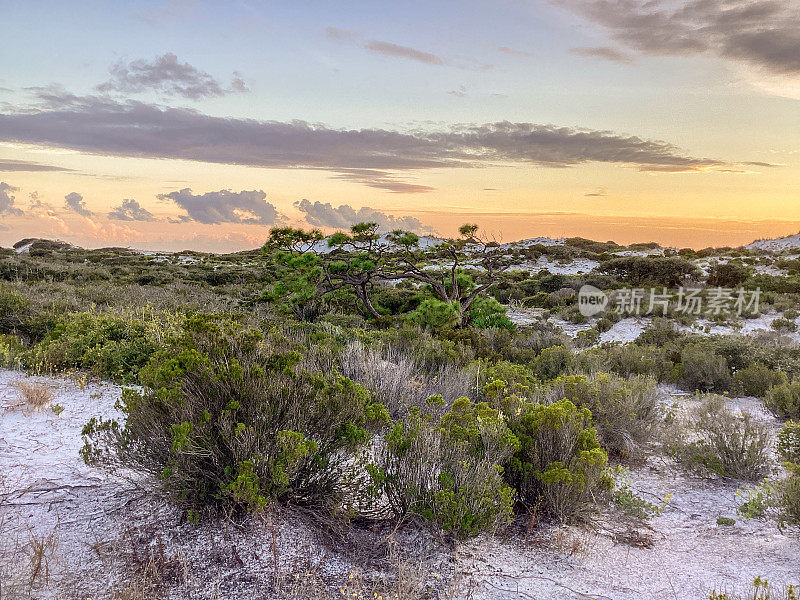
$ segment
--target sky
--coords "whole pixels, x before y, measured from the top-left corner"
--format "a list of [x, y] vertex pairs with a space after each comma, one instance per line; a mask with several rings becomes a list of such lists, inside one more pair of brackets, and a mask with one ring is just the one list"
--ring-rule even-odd
[[290, 225], [334, 231], [359, 221], [448, 236], [463, 222], [476, 222], [489, 235], [504, 241], [540, 236], [578, 236], [624, 243], [653, 241], [682, 248], [735, 245], [800, 231], [800, 0], [495, 0], [224, 2], [186, 0], [50, 2], [6, 0], [0, 8], [4, 31], [0, 39], [0, 245], [7, 246], [26, 236], [57, 238], [87, 247], [125, 246], [143, 249], [233, 251], [261, 246], [271, 226]]

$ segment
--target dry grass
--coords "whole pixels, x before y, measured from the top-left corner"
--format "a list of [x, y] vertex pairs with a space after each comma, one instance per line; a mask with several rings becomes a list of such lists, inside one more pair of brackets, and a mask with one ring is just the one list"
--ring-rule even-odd
[[35, 410], [40, 410], [52, 403], [54, 396], [52, 389], [46, 384], [39, 382], [27, 380], [22, 380], [14, 383], [13, 386], [27, 406]]

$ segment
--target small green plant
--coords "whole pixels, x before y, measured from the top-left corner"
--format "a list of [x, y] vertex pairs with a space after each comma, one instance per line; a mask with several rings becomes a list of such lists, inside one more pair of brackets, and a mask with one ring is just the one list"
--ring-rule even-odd
[[58, 416], [64, 411], [64, 407], [59, 404], [55, 403], [50, 406], [52, 412], [57, 416]]
[[609, 475], [613, 481], [612, 500], [615, 505], [628, 515], [642, 519], [647, 519], [663, 513], [672, 496], [667, 496], [661, 506], [648, 501], [635, 494], [632, 489], [631, 485], [630, 468], [622, 466], [617, 466], [608, 470]]
[[769, 479], [765, 479], [757, 485], [748, 487], [744, 490], [736, 490], [736, 497], [741, 503], [737, 509], [737, 513], [748, 519], [759, 518], [765, 517], [768, 510], [774, 502], [775, 494], [775, 488]]
[[717, 525], [722, 526], [731, 526], [735, 525], [736, 521], [735, 519], [729, 517], [719, 516], [716, 521]]

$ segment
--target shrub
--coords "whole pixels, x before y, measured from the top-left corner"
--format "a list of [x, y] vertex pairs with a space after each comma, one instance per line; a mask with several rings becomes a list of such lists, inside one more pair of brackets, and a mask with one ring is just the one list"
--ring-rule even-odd
[[73, 368], [87, 369], [97, 376], [117, 380], [134, 380], [139, 370], [158, 348], [150, 327], [141, 320], [111, 314], [77, 313], [58, 323], [25, 357], [26, 366], [34, 370], [55, 371]]
[[772, 387], [767, 393], [765, 399], [765, 403], [768, 408], [782, 418], [786, 418], [800, 420], [800, 381], [794, 381], [785, 383]]
[[377, 395], [378, 399], [384, 403], [393, 418], [398, 418], [406, 413], [413, 405], [424, 409], [426, 398], [437, 394], [443, 398], [445, 406], [450, 406], [457, 398], [469, 395], [475, 386], [474, 377], [470, 372], [448, 362], [426, 371], [409, 353], [402, 351], [397, 346], [367, 347], [360, 342], [352, 342], [345, 347], [339, 358], [339, 366], [342, 374], [360, 384]]
[[467, 398], [461, 398], [436, 422], [417, 409], [412, 409], [404, 420], [395, 422], [390, 429], [376, 465], [370, 468], [373, 495], [385, 494], [394, 513], [399, 516], [416, 513], [460, 537], [468, 537], [493, 528], [510, 518], [514, 503], [514, 492], [503, 480], [503, 465], [520, 445], [505, 423], [502, 414], [483, 403], [474, 404]]
[[652, 379], [644, 377], [637, 377], [627, 380], [616, 375], [605, 373], [598, 373], [591, 376], [562, 376], [553, 381], [548, 397], [552, 400], [566, 398], [573, 402], [577, 407], [590, 409], [601, 445], [612, 454], [618, 456], [628, 456], [651, 440], [661, 417], [656, 390], [656, 382]]
[[409, 321], [425, 328], [433, 329], [437, 329], [445, 327], [453, 327], [459, 324], [460, 317], [458, 309], [451, 303], [444, 302], [438, 299], [428, 298], [421, 303], [415, 310], [408, 314]]
[[672, 320], [664, 317], [655, 317], [645, 329], [636, 339], [636, 344], [641, 345], [650, 345], [660, 347], [679, 338], [680, 334]]
[[8, 285], [0, 285], [0, 334], [7, 333], [12, 333], [22, 326], [28, 314], [30, 307], [30, 301], [16, 290]]
[[707, 280], [707, 284], [712, 287], [736, 288], [742, 285], [752, 274], [753, 270], [738, 261], [730, 261], [723, 264], [714, 261], [710, 266]]
[[682, 350], [679, 370], [681, 385], [690, 390], [713, 391], [723, 392], [730, 389], [732, 380], [726, 359], [713, 353], [707, 345], [698, 343], [688, 343]]
[[500, 328], [513, 331], [516, 327], [506, 316], [506, 308], [493, 298], [480, 296], [473, 301], [468, 312], [469, 322], [472, 326], [480, 328]]
[[287, 499], [334, 508], [340, 495], [343, 471], [353, 452], [369, 438], [365, 429], [371, 420], [387, 419], [384, 407], [370, 403], [367, 391], [350, 380], [330, 373], [312, 372], [298, 368], [302, 355], [241, 326], [204, 317], [188, 318], [183, 334], [171, 343], [171, 349], [157, 352], [140, 374], [144, 391], [125, 390], [120, 406], [126, 417], [125, 424], [94, 419], [84, 428], [85, 445], [81, 452], [87, 463], [109, 466], [119, 465], [158, 475], [174, 502], [190, 510], [210, 506], [257, 510], [274, 500]]
[[507, 480], [516, 489], [521, 501], [529, 507], [539, 507], [546, 513], [563, 522], [581, 519], [593, 506], [597, 493], [610, 490], [610, 479], [603, 473], [607, 462], [607, 453], [599, 446], [595, 429], [591, 425], [591, 414], [589, 410], [576, 407], [571, 401], [564, 399], [549, 405], [537, 403], [528, 405], [524, 411], [510, 422], [511, 429], [517, 437], [521, 445], [519, 450], [510, 461], [507, 470]]
[[782, 428], [778, 435], [778, 439], [777, 450], [783, 461], [795, 464], [800, 464], [800, 422], [788, 421]]
[[736, 498], [742, 501], [737, 508], [737, 513], [748, 519], [765, 517], [767, 512], [774, 503], [776, 490], [770, 480], [765, 478], [761, 483], [743, 490], [736, 490]]
[[786, 375], [782, 372], [771, 369], [762, 362], [757, 361], [750, 364], [749, 366], [734, 373], [734, 380], [738, 391], [748, 396], [764, 397], [770, 388], [786, 382]]
[[28, 406], [34, 409], [40, 409], [52, 402], [54, 394], [51, 388], [45, 383], [22, 380], [14, 383], [13, 386]]
[[800, 525], [800, 474], [794, 474], [776, 484], [776, 502], [778, 510], [778, 521], [780, 526], [791, 525]]
[[783, 318], [777, 318], [770, 323], [773, 330], [780, 331], [786, 331], [793, 332], [797, 330], [797, 325], [794, 320]]
[[553, 379], [568, 371], [574, 360], [574, 356], [570, 350], [563, 346], [552, 346], [554, 347], [544, 348], [534, 360], [531, 366], [533, 374], [537, 377], [543, 380]]
[[695, 440], [679, 442], [676, 457], [692, 468], [701, 472], [715, 474], [721, 477], [729, 477], [753, 481], [760, 479], [768, 472], [770, 440], [766, 427], [753, 421], [748, 412], [741, 415], [734, 414], [725, 404], [725, 399], [718, 396], [712, 396], [703, 402], [696, 411], [689, 430]]

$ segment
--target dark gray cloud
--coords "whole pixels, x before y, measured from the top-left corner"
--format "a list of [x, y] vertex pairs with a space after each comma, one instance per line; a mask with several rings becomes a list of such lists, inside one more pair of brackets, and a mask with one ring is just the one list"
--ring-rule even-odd
[[123, 199], [122, 203], [118, 206], [113, 208], [108, 215], [110, 219], [126, 221], [137, 221], [150, 222], [155, 220], [154, 216], [149, 211], [145, 209], [134, 199]]
[[4, 182], [0, 182], [0, 215], [5, 214], [7, 215], [18, 216], [24, 215], [22, 211], [14, 206], [15, 196], [11, 194], [19, 190], [20, 189]]
[[180, 63], [175, 54], [167, 53], [151, 61], [141, 59], [128, 62], [120, 61], [110, 68], [111, 79], [97, 86], [97, 91], [106, 92], [139, 93], [153, 90], [165, 95], [180, 96], [191, 99], [222, 96], [233, 91], [246, 91], [247, 87], [239, 75], [235, 75], [231, 87], [226, 89], [222, 84], [209, 74], [187, 63]]
[[363, 207], [357, 210], [346, 204], [335, 207], [331, 204], [317, 201], [312, 203], [306, 198], [294, 204], [305, 216], [306, 221], [311, 225], [317, 227], [327, 227], [339, 229], [346, 229], [357, 223], [364, 222], [376, 222], [382, 231], [391, 231], [397, 229], [401, 229], [423, 233], [429, 233], [433, 232], [432, 228], [423, 225], [417, 218], [409, 216], [397, 217], [369, 207]]
[[234, 192], [229, 190], [223, 190], [201, 194], [193, 194], [191, 189], [186, 188], [179, 191], [158, 195], [159, 200], [172, 200], [181, 208], [188, 212], [183, 221], [191, 220], [206, 224], [235, 223], [273, 225], [279, 220], [278, 212], [274, 205], [266, 201], [266, 193], [260, 190]]
[[82, 195], [76, 192], [71, 192], [65, 196], [65, 207], [82, 216], [88, 217], [94, 214], [86, 208], [86, 205]]
[[0, 159], [0, 171], [11, 172], [34, 172], [57, 171], [71, 171], [71, 169], [25, 161], [9, 160]]
[[608, 29], [615, 40], [633, 50], [650, 55], [687, 55], [710, 53], [725, 59], [749, 64], [779, 75], [800, 75], [800, 4], [795, 0], [646, 0], [554, 0], [559, 4]]
[[0, 115], [0, 141], [46, 145], [105, 155], [176, 159], [277, 168], [299, 168], [322, 169], [347, 175], [352, 170], [394, 171], [506, 163], [531, 164], [548, 167], [566, 167], [592, 162], [628, 165], [651, 171], [675, 171], [698, 170], [702, 167], [721, 165], [721, 161], [690, 156], [670, 143], [611, 132], [541, 124], [505, 122], [457, 125], [445, 129], [404, 132], [381, 129], [334, 129], [301, 121], [284, 122], [215, 117], [185, 108], [166, 108], [136, 101], [120, 102], [104, 97], [78, 97], [56, 89], [37, 90], [43, 104], [38, 109]]
[[630, 56], [614, 48], [605, 46], [603, 47], [581, 47], [571, 48], [570, 52], [577, 55], [587, 57], [598, 58], [614, 62], [627, 64], [633, 62]]
[[409, 47], [376, 40], [368, 41], [364, 46], [365, 49], [371, 52], [397, 58], [403, 58], [412, 60], [429, 65], [445, 65], [445, 60], [441, 57], [434, 54], [422, 51]]

